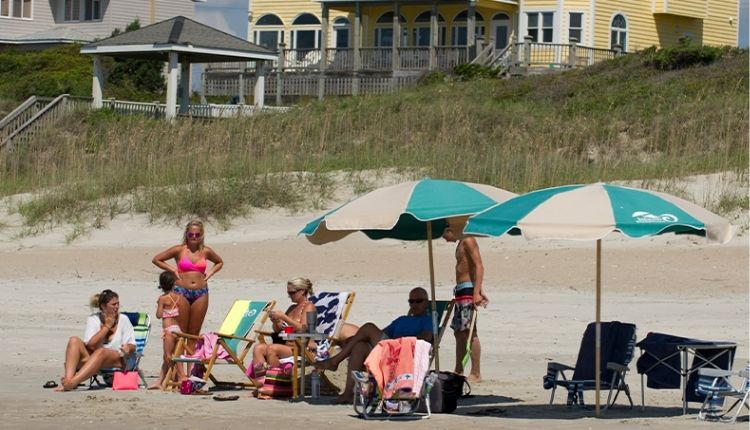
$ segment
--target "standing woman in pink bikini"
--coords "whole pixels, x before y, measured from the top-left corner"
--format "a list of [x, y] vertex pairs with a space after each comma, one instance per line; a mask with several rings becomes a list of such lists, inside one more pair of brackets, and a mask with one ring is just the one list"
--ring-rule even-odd
[[[204, 228], [202, 222], [195, 220], [188, 223], [184, 232], [182, 244], [176, 245], [156, 255], [152, 261], [155, 265], [164, 270], [174, 273], [176, 280], [173, 291], [183, 296], [190, 305], [187, 329], [188, 334], [199, 335], [207, 311], [208, 303], [208, 288], [207, 281], [223, 267], [223, 261], [219, 255], [209, 247], [204, 245]], [[167, 261], [174, 259], [176, 266], [172, 266]], [[207, 268], [207, 260], [213, 263], [211, 268]]]

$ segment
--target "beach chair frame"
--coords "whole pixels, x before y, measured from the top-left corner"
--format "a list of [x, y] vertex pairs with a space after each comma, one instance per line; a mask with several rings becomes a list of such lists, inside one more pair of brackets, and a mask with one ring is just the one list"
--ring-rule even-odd
[[[264, 303], [252, 323], [246, 327], [241, 329], [242, 333], [215, 333], [218, 337], [216, 346], [211, 356], [207, 359], [192, 358], [183, 356], [187, 349], [187, 340], [198, 340], [202, 337], [180, 332], [174, 333], [178, 338], [177, 344], [171, 357], [169, 367], [162, 385], [162, 390], [168, 390], [179, 388], [179, 382], [174, 381], [175, 366], [185, 364], [203, 364], [206, 368], [203, 378], [211, 381], [217, 386], [232, 386], [244, 388], [255, 388], [254, 382], [246, 376], [247, 369], [244, 363], [247, 355], [258, 338], [257, 333], [267, 320], [269, 311], [275, 306], [275, 301], [262, 301], [236, 300], [223, 320], [226, 321], [233, 316], [233, 310], [244, 303], [250, 304], [254, 302]], [[218, 379], [213, 372], [215, 365], [224, 363], [236, 365], [242, 373], [243, 379], [239, 381], [227, 381]], [[219, 346], [223, 347], [230, 356], [232, 360], [218, 361]], [[232, 347], [228, 342], [235, 341], [236, 348]]]
[[[696, 391], [705, 397], [698, 414], [698, 419], [702, 420], [732, 423], [736, 422], [743, 408], [750, 410], [750, 363], [744, 369], [738, 372], [733, 372], [728, 370], [704, 368], [699, 369], [699, 383]], [[728, 397], [735, 399], [734, 403], [728, 408], [723, 410], [724, 399]], [[731, 383], [730, 378], [735, 376], [742, 380], [736, 389]], [[734, 410], [734, 414], [726, 418]], [[718, 404], [714, 403], [718, 400]]]

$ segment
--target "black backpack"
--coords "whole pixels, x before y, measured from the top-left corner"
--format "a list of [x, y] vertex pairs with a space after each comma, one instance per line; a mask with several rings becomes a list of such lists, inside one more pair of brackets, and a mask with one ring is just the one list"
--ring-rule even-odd
[[[457, 374], [453, 372], [442, 371], [437, 373], [437, 378], [429, 394], [430, 409], [432, 413], [451, 413], [455, 411], [457, 407], [458, 399], [470, 396], [471, 388], [467, 381], [465, 376]], [[427, 410], [425, 402], [422, 401], [417, 411], [426, 413]], [[430, 371], [431, 374], [436, 372]]]

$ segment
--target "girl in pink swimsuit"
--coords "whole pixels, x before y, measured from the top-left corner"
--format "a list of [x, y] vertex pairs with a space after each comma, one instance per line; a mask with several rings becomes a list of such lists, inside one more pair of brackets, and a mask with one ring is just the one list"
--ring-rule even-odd
[[[162, 319], [163, 327], [162, 337], [163, 341], [163, 362], [158, 380], [148, 387], [151, 389], [157, 389], [161, 387], [165, 376], [169, 366], [169, 359], [174, 350], [177, 339], [174, 332], [184, 332], [184, 326], [186, 326], [189, 306], [185, 298], [173, 291], [175, 287], [175, 278], [173, 273], [165, 271], [160, 274], [159, 281], [159, 288], [164, 292], [157, 301], [157, 307], [156, 314], [157, 318]], [[185, 377], [182, 366], [177, 366], [177, 378], [182, 381]]]

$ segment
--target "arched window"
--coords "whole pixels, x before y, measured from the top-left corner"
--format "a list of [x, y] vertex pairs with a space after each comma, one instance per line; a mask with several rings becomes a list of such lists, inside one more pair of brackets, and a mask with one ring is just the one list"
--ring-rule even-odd
[[334, 19], [333, 23], [334, 39], [334, 46], [337, 48], [348, 48], [350, 45], [350, 23], [348, 19], [344, 17], [339, 17]]
[[255, 21], [253, 35], [254, 43], [273, 50], [277, 49], [279, 44], [284, 42], [284, 32], [283, 21], [277, 16], [272, 14], [268, 14], [262, 16]]
[[510, 17], [505, 13], [496, 13], [492, 19], [492, 37], [494, 38], [495, 48], [498, 49], [503, 49], [508, 46], [509, 42], [510, 24]]
[[[431, 11], [425, 11], [418, 15], [414, 21], [413, 40], [413, 46], [430, 46], [430, 33]], [[446, 31], [445, 20], [442, 15], [438, 14], [437, 16], [438, 26], [438, 45], [445, 45]]]
[[[454, 17], [452, 30], [451, 43], [455, 46], [467, 46], [467, 32], [468, 10], [463, 10]], [[475, 14], [475, 36], [485, 36], [484, 18], [478, 11]]]
[[302, 13], [293, 20], [291, 32], [291, 48], [306, 52], [320, 47], [321, 25], [320, 20], [314, 15], [310, 13]]
[[625, 53], [627, 50], [627, 22], [625, 18], [622, 14], [618, 14], [613, 17], [611, 27], [611, 48], [614, 49], [615, 45], [619, 45]]
[[[375, 46], [380, 47], [385, 47], [392, 46], [393, 42], [393, 23], [394, 13], [391, 11], [383, 13], [376, 21], [375, 32]], [[408, 31], [405, 25], [406, 21], [402, 14], [399, 17], [399, 22], [402, 24], [401, 29], [401, 46], [406, 46], [407, 43]]]

